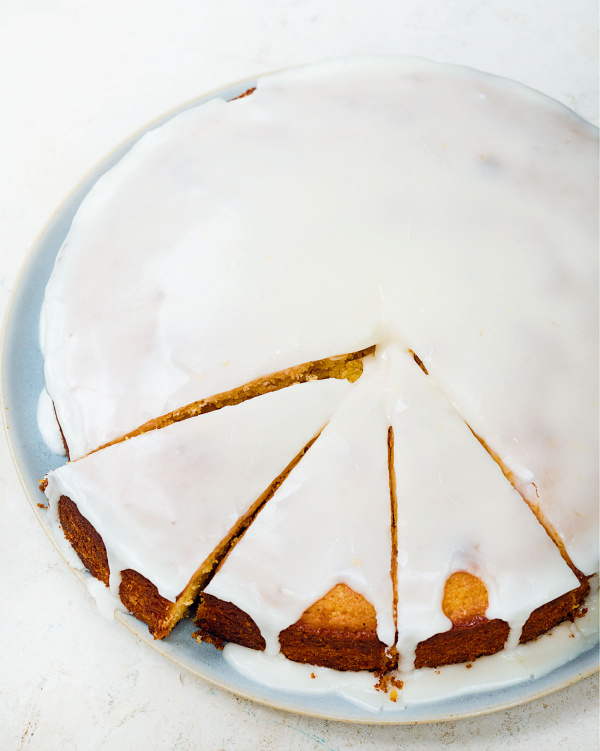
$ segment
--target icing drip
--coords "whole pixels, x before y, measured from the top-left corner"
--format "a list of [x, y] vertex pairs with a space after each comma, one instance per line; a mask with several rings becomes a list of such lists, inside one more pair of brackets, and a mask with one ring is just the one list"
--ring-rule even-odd
[[588, 574], [598, 571], [597, 444], [597, 312], [597, 132], [564, 108], [516, 84], [471, 71], [407, 59], [377, 58], [334, 62], [264, 77], [252, 95], [229, 103], [217, 99], [187, 111], [144, 136], [114, 168], [97, 182], [77, 213], [47, 289], [41, 327], [47, 386], [74, 459], [164, 413], [294, 365], [383, 343], [389, 338], [418, 353], [436, 384], [473, 429], [519, 478], [519, 491], [540, 505], [579, 569]]
[[253, 680], [281, 690], [317, 694], [337, 694], [352, 703], [373, 712], [392, 711], [428, 702], [434, 702], [482, 691], [494, 691], [542, 676], [593, 647], [598, 642], [598, 595], [597, 591], [588, 599], [588, 614], [572, 623], [564, 623], [537, 640], [517, 647], [513, 652], [505, 650], [495, 655], [479, 658], [467, 668], [465, 664], [445, 666], [438, 669], [425, 668], [396, 675], [404, 684], [394, 703], [390, 698], [390, 692], [376, 691], [373, 675], [365, 672], [355, 673], [343, 672], [290, 662], [281, 655], [272, 656], [234, 644], [225, 645], [224, 658], [237, 670]]
[[396, 481], [398, 555], [398, 647], [405, 670], [413, 667], [416, 644], [452, 627], [441, 606], [445, 583], [452, 572], [466, 570], [482, 579], [489, 594], [488, 619], [504, 619], [511, 626], [507, 648], [516, 647], [524, 623], [534, 609], [578, 586], [578, 581], [538, 521], [450, 403], [417, 364], [412, 354], [392, 345], [379, 351], [365, 363], [365, 374], [339, 408], [326, 429], [237, 545], [206, 589], [208, 593], [236, 605], [255, 621], [265, 640], [268, 655], [279, 652], [278, 635], [339, 581], [348, 584], [376, 607], [379, 638], [391, 647], [394, 626], [391, 584], [386, 575], [390, 559], [390, 532], [389, 479], [387, 463], [387, 430], [391, 424], [394, 437], [394, 470]]
[[238, 606], [254, 620], [264, 637], [268, 655], [279, 652], [279, 633], [298, 620], [306, 609], [339, 583], [346, 584], [373, 605], [377, 614], [377, 633], [380, 641], [391, 647], [395, 638], [392, 582], [390, 573], [391, 543], [390, 491], [387, 461], [387, 441], [388, 427], [383, 402], [381, 375], [367, 362], [365, 372], [317, 440], [256, 519], [206, 588], [206, 592]]
[[[105, 542], [109, 561], [111, 590], [117, 596], [122, 569], [131, 568], [149, 579], [166, 599], [174, 601], [199, 567], [212, 553], [252, 505], [304, 447], [319, 433], [351, 386], [347, 381], [323, 380], [300, 384], [187, 420], [129, 440], [66, 465], [50, 473], [46, 493], [50, 501], [51, 513], [57, 522], [56, 507], [61, 494], [71, 498]], [[279, 439], [272, 445], [273, 435]]]
[[446, 581], [455, 571], [466, 571], [480, 578], [487, 587], [489, 603], [486, 615], [491, 620], [498, 618], [508, 622], [511, 629], [507, 649], [517, 646], [523, 624], [535, 608], [577, 587], [579, 583], [538, 521], [470, 430], [454, 407], [423, 372], [410, 354], [390, 346], [378, 355], [385, 375], [387, 405], [394, 436], [394, 467], [396, 478], [398, 554], [398, 647], [403, 665], [412, 666], [416, 645], [437, 633], [447, 631], [452, 625], [441, 606]]
[[38, 403], [37, 416], [37, 423], [43, 439], [52, 452], [63, 457], [66, 453], [62, 437], [59, 426], [57, 422], [53, 403], [45, 388], [41, 391]]
[[[278, 685], [301, 674], [278, 654], [278, 634], [340, 581], [364, 596], [376, 609], [379, 640], [401, 653], [404, 702], [428, 700], [433, 673], [411, 670], [416, 644], [452, 626], [440, 608], [445, 582], [454, 571], [469, 571], [484, 581], [489, 599], [486, 617], [506, 621], [511, 629], [504, 654], [476, 662], [477, 687], [488, 687], [488, 665], [497, 665], [495, 684], [523, 680], [538, 669], [527, 657], [559, 642], [562, 661], [569, 651], [553, 634], [526, 648], [517, 646], [523, 623], [533, 610], [579, 584], [522, 498], [538, 508], [582, 573], [598, 570], [597, 291], [597, 131], [557, 104], [506, 80], [416, 60], [374, 58], [313, 66], [260, 79], [253, 95], [230, 103], [218, 100], [190, 109], [142, 138], [91, 190], [74, 219], [46, 291], [40, 327], [48, 393], [40, 397], [38, 422], [53, 451], [59, 449], [53, 403], [74, 461], [49, 475], [50, 518], [59, 540], [57, 499], [69, 495], [107, 543], [111, 591], [118, 595], [121, 569], [134, 568], [173, 602], [199, 566], [296, 455], [323, 430], [229, 555], [206, 591], [236, 604], [256, 621], [267, 643], [267, 656], [228, 644], [224, 654], [245, 672]], [[88, 456], [89, 452], [170, 411], [296, 365], [378, 345], [357, 385], [326, 380], [296, 386], [181, 422]], [[372, 675], [343, 676], [318, 668], [317, 684], [367, 706], [387, 708], [390, 700], [371, 696]], [[393, 429], [398, 549], [396, 621], [392, 588], [388, 430]], [[448, 696], [469, 690], [463, 665], [445, 669]], [[577, 624], [555, 628], [555, 634], [579, 633]]]

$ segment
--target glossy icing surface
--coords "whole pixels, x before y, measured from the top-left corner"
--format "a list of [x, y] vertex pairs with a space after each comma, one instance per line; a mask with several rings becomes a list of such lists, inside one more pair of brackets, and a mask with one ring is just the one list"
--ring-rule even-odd
[[445, 666], [439, 669], [428, 668], [407, 672], [398, 672], [397, 677], [403, 681], [403, 688], [395, 694], [376, 689], [372, 675], [366, 672], [344, 672], [291, 662], [280, 655], [270, 655], [233, 644], [226, 645], [224, 653], [227, 661], [238, 670], [258, 682], [284, 690], [315, 694], [336, 694], [355, 704], [366, 708], [373, 712], [388, 712], [427, 702], [433, 702], [476, 692], [483, 692], [522, 683], [545, 674], [597, 644], [598, 636], [598, 594], [591, 598], [586, 616], [571, 623], [564, 623], [539, 639], [511, 650], [478, 659], [468, 667], [464, 664]]
[[[279, 632], [341, 580], [376, 606], [379, 638], [390, 647], [394, 643], [387, 443], [388, 426], [394, 428], [399, 540], [399, 648], [409, 657], [417, 641], [450, 627], [439, 606], [445, 580], [455, 570], [471, 570], [485, 581], [491, 601], [487, 616], [504, 618], [512, 627], [512, 644], [532, 609], [578, 585], [576, 580], [518, 493], [537, 506], [561, 538], [574, 564], [588, 575], [598, 570], [597, 131], [557, 104], [513, 83], [471, 71], [412, 60], [378, 58], [335, 62], [265, 77], [251, 96], [232, 102], [217, 100], [185, 112], [146, 136], [93, 188], [75, 218], [47, 289], [41, 325], [47, 385], [73, 459], [171, 410], [297, 364], [377, 345], [377, 354], [356, 386], [337, 385], [341, 397], [319, 420], [307, 407], [308, 437], [274, 408], [249, 420], [235, 456], [247, 455], [256, 441], [275, 455], [287, 441], [301, 442], [283, 466], [328, 422], [327, 427], [233, 551], [206, 591], [235, 602], [256, 620], [273, 654]], [[238, 478], [228, 476], [230, 416], [259, 408], [266, 396], [142, 436], [70, 464], [50, 476], [50, 499], [71, 487], [83, 514], [111, 541], [116, 570], [127, 565], [148, 576], [172, 600], [201, 561], [194, 537], [205, 513], [216, 531], [206, 544], [212, 550], [244, 509]], [[221, 488], [233, 506], [226, 514], [214, 498], [194, 506], [192, 470], [180, 472], [191, 444], [211, 447], [202, 464], [212, 489]], [[125, 534], [120, 533], [123, 497], [145, 495], [126, 485], [130, 461], [148, 476], [148, 495], [162, 472], [167, 480], [149, 509], [160, 510], [149, 523], [144, 505], [132, 502]], [[178, 497], [174, 521], [187, 543], [165, 534], [173, 497]], [[480, 436], [511, 473], [515, 490], [473, 434]], [[282, 470], [267, 462], [262, 490]], [[427, 375], [415, 365], [411, 350], [423, 360]], [[208, 425], [204, 444], [193, 431]], [[138, 527], [151, 536], [132, 541]]]
[[[58, 500], [62, 494], [75, 501], [81, 514], [89, 520], [105, 542], [111, 573], [111, 589], [117, 594], [121, 570], [132, 568], [153, 582], [163, 597], [174, 601], [198, 569], [252, 505], [296, 456], [323, 428], [351, 386], [346, 380], [312, 381], [267, 394], [232, 407], [227, 407], [142, 435], [70, 463], [50, 473], [46, 492], [56, 522]], [[295, 430], [286, 430], [291, 423]]]
[[522, 494], [539, 504], [565, 543], [575, 564], [587, 574], [597, 570], [597, 313], [596, 130], [556, 103], [510, 82], [458, 68], [449, 68], [414, 60], [376, 58], [335, 62], [261, 78], [254, 95], [228, 103], [218, 99], [186, 112], [144, 137], [93, 189], [76, 216], [47, 289], [41, 327], [47, 384], [73, 459], [171, 409], [302, 362], [396, 340], [419, 354], [439, 388], [516, 475]]
[[507, 647], [516, 646], [524, 623], [534, 609], [577, 587], [579, 582], [559, 554], [554, 544], [498, 466], [477, 440], [456, 410], [409, 354], [391, 348], [382, 353], [382, 367], [385, 373], [388, 416], [394, 435], [394, 467], [396, 479], [398, 554], [398, 648], [404, 665], [412, 667], [415, 648], [419, 642], [450, 628], [452, 624], [442, 611], [441, 604], [447, 579], [456, 571], [466, 571], [480, 578], [486, 586], [489, 602], [485, 617], [507, 621], [512, 628]]
[[45, 443], [53, 453], [64, 457], [66, 454], [60, 429], [56, 417], [52, 400], [49, 395], [45, 387], [40, 393], [38, 401], [37, 416], [37, 423]]
[[265, 637], [268, 654], [278, 653], [278, 634], [301, 617], [303, 611], [341, 581], [370, 600], [378, 614], [378, 636], [390, 646], [395, 642], [391, 577], [390, 495], [387, 449], [388, 426], [393, 427], [397, 509], [398, 568], [398, 648], [403, 668], [411, 670], [417, 644], [453, 625], [441, 610], [445, 582], [454, 571], [467, 571], [483, 579], [489, 594], [488, 619], [502, 618], [512, 627], [508, 647], [517, 646], [522, 627], [532, 610], [577, 587], [579, 582], [531, 511], [449, 402], [417, 364], [412, 355], [392, 345], [365, 363], [366, 371], [302, 461], [293, 471], [223, 564], [205, 591], [242, 609], [252, 617]]
[[377, 612], [377, 629], [379, 640], [391, 647], [396, 639], [393, 609], [391, 508], [387, 452], [388, 423], [383, 405], [381, 373], [377, 371], [363, 375], [301, 462], [297, 465], [230, 554], [205, 591], [223, 600], [234, 603], [253, 618], [266, 641], [266, 651], [271, 655], [279, 652], [279, 633], [299, 619], [303, 612], [337, 584], [343, 582], [370, 602]]

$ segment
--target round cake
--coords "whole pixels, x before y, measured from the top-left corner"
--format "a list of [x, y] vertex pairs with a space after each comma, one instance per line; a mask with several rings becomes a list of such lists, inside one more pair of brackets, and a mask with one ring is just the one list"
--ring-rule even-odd
[[40, 328], [47, 383], [39, 414], [60, 429], [69, 461], [44, 480], [50, 515], [88, 570], [161, 639], [189, 612], [197, 624], [196, 638], [219, 647], [231, 643], [281, 659], [343, 671], [372, 671], [389, 677], [395, 697], [407, 674], [499, 653], [509, 654], [583, 612], [598, 574], [598, 132], [561, 105], [515, 83], [466, 69], [401, 58], [367, 58], [331, 62], [267, 76], [235, 100], [217, 98], [182, 112], [146, 134], [92, 187], [72, 222], [46, 290]]

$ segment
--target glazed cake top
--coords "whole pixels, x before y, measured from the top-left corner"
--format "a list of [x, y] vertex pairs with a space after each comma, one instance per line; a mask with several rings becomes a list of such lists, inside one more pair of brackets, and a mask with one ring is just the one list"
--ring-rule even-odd
[[[266, 653], [277, 654], [279, 632], [296, 622], [305, 610], [341, 581], [362, 595], [376, 608], [378, 639], [388, 646], [397, 645], [403, 667], [412, 668], [417, 644], [453, 626], [441, 609], [445, 585], [451, 573], [467, 570], [484, 582], [490, 600], [485, 617], [507, 621], [511, 629], [509, 648], [517, 645], [524, 623], [534, 609], [577, 587], [579, 582], [523, 500], [450, 403], [415, 362], [413, 356], [392, 345], [364, 364], [367, 370], [341, 404], [324, 430], [225, 560], [204, 591], [239, 607], [254, 620], [266, 641]], [[387, 442], [389, 425], [393, 431], [393, 468], [396, 480], [397, 583], [397, 622], [393, 616], [392, 582], [390, 576], [390, 496]]]
[[264, 77], [252, 95], [229, 103], [218, 99], [189, 110], [144, 136], [93, 188], [76, 215], [47, 289], [41, 325], [47, 385], [73, 459], [178, 407], [303, 362], [392, 343], [418, 354], [435, 384], [471, 428], [504, 461], [521, 493], [540, 508], [562, 539], [574, 563], [587, 574], [597, 570], [597, 131], [560, 105], [511, 82], [467, 70], [413, 60], [377, 58], [329, 63]]
[[392, 518], [388, 462], [388, 421], [384, 405], [384, 383], [381, 372], [368, 363], [366, 372], [346, 397], [320, 435], [237, 544], [204, 591], [239, 607], [253, 619], [265, 640], [267, 653], [278, 654], [280, 632], [297, 621], [308, 607], [322, 598], [338, 583], [344, 583], [372, 604], [377, 614], [378, 639], [391, 648], [395, 643], [394, 598], [392, 575]]
[[352, 387], [346, 380], [329, 379], [300, 384], [173, 424], [163, 429], [149, 432], [67, 464], [49, 473], [46, 491], [54, 523], [58, 525], [58, 502], [62, 495], [75, 501], [79, 511], [102, 537], [107, 554], [113, 593], [118, 596], [121, 570], [131, 568], [149, 579], [157, 588], [160, 595], [173, 602], [188, 584], [201, 564], [210, 560], [253, 505], [294, 459], [322, 430]]

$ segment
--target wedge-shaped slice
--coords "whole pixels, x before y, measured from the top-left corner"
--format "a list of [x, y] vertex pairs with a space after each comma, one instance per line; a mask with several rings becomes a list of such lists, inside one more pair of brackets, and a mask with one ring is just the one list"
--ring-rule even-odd
[[[581, 585], [539, 522], [455, 409], [410, 355], [391, 348], [382, 357], [388, 388], [388, 406], [394, 438], [394, 463], [397, 503], [398, 565], [398, 648], [405, 667], [410, 668], [416, 651], [418, 666], [458, 662], [497, 651], [504, 646], [518, 643], [523, 626], [533, 611]], [[452, 577], [459, 571], [471, 576]], [[483, 643], [471, 649], [478, 637]], [[428, 654], [438, 649], [432, 662]]]
[[90, 571], [109, 586], [135, 615], [147, 622], [154, 636], [162, 638], [184, 614], [215, 565], [314, 438], [319, 434], [345, 395], [353, 388], [346, 380], [323, 380], [300, 384], [174, 424], [115, 445], [50, 472], [46, 491], [54, 520], [60, 521], [66, 536]]
[[388, 464], [388, 422], [385, 414], [380, 373], [365, 373], [316, 441], [254, 521], [206, 588], [198, 613], [199, 639], [215, 637], [272, 653], [281, 652], [292, 660], [341, 669], [384, 669], [394, 663], [395, 622], [393, 608], [391, 510]]

